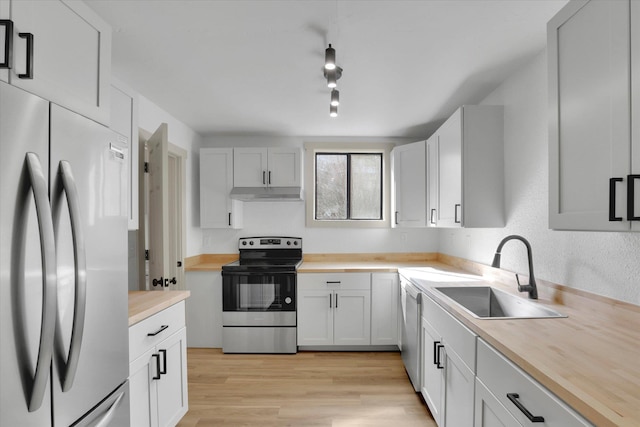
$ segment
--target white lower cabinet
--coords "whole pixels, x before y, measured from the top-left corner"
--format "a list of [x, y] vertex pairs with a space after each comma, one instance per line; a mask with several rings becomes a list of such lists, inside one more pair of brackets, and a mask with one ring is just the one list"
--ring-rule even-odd
[[452, 316], [446, 312], [435, 302], [425, 295], [423, 299], [422, 330], [423, 359], [422, 364], [422, 386], [421, 393], [439, 427], [473, 426], [474, 414], [474, 405], [476, 341], [476, 335]]
[[371, 345], [397, 345], [398, 341], [400, 324], [399, 321], [399, 279], [397, 273], [371, 273]]
[[367, 273], [300, 273], [297, 277], [298, 303], [297, 310], [297, 322], [298, 346], [357, 345], [371, 345], [371, 275]]
[[157, 427], [175, 426], [188, 410], [186, 347], [185, 302], [180, 302], [130, 327], [129, 332], [130, 364], [129, 371], [131, 419], [131, 426]]
[[477, 360], [477, 391], [475, 399], [475, 418], [474, 427], [513, 426], [524, 426], [535, 425], [551, 427], [578, 427], [593, 426], [591, 424], [544, 387], [511, 362], [482, 339], [478, 339]]

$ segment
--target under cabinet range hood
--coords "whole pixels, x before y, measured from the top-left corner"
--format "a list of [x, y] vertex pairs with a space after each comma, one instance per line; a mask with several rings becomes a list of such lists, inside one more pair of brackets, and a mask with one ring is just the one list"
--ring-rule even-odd
[[254, 201], [304, 201], [302, 187], [234, 187], [230, 193], [231, 200], [232, 199], [249, 202]]

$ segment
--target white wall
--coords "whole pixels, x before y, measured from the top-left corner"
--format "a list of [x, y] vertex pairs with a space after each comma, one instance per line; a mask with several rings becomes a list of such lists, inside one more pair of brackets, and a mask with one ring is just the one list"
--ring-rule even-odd
[[[507, 80], [481, 103], [486, 104], [505, 105], [505, 194], [507, 226], [500, 229], [480, 229], [440, 230], [439, 247], [440, 252], [487, 264], [491, 263], [496, 248], [501, 239], [510, 234], [520, 234], [529, 240], [533, 249], [534, 268], [536, 277], [640, 305], [640, 233], [618, 233], [555, 231], [548, 229], [548, 121], [546, 52], [542, 52], [533, 61]], [[523, 245], [517, 241], [508, 242], [502, 252], [502, 268], [527, 274], [526, 253]]]
[[199, 227], [199, 175], [198, 156], [193, 154], [197, 154], [202, 140], [201, 136], [179, 120], [143, 96], [138, 94], [138, 127], [152, 133], [163, 123], [168, 123], [168, 138], [169, 142], [188, 151], [188, 157], [186, 163], [186, 252], [186, 257], [201, 254], [201, 231]]
[[[236, 253], [238, 237], [272, 235], [303, 237], [304, 253], [350, 253], [411, 252], [435, 252], [437, 248], [437, 231], [429, 229], [375, 229], [309, 228], [305, 227], [305, 202], [245, 202], [243, 207], [244, 215], [244, 227], [240, 230], [225, 230], [207, 229], [203, 230], [203, 238], [202, 253]], [[233, 136], [227, 137], [218, 136], [205, 138], [202, 146], [211, 147], [303, 146], [304, 142], [388, 142], [406, 143], [411, 141], [403, 139], [369, 138], [325, 138], [313, 137]]]

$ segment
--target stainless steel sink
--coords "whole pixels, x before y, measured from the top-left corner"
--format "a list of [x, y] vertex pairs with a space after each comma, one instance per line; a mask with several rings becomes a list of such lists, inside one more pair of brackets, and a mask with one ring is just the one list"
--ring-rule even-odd
[[533, 301], [510, 294], [488, 286], [469, 286], [465, 287], [436, 287], [435, 289], [457, 303], [475, 317], [481, 319], [521, 319], [544, 318], [561, 318], [566, 316], [558, 312]]

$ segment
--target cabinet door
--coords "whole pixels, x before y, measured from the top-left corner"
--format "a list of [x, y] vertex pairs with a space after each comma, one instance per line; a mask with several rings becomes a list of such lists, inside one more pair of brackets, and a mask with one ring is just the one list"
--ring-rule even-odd
[[438, 196], [437, 223], [439, 227], [461, 227], [462, 217], [462, 109], [458, 109], [438, 130], [437, 134], [439, 143], [438, 158], [438, 181], [439, 187]]
[[333, 313], [334, 297], [332, 291], [322, 290], [301, 290], [298, 287], [297, 325], [298, 345], [332, 345], [334, 324]]
[[[9, 82], [9, 68], [6, 68], [9, 66], [8, 61], [9, 63], [8, 53], [5, 49], [5, 42], [8, 35], [9, 28], [7, 23], [3, 25], [0, 25], [0, 63], [4, 64], [0, 70], [0, 81]], [[9, 0], [0, 0], [0, 20], [10, 20], [10, 4]]]
[[475, 375], [465, 364], [461, 358], [452, 350], [448, 347], [445, 339], [445, 346], [441, 356], [445, 363], [444, 380], [445, 384], [444, 389], [445, 395], [444, 400], [445, 404], [444, 409], [444, 426], [469, 426], [473, 425], [474, 417], [474, 385]]
[[302, 182], [301, 159], [301, 149], [297, 148], [268, 148], [268, 160], [267, 185], [277, 187], [300, 187]]
[[393, 174], [395, 194], [395, 204], [393, 225], [400, 227], [424, 227], [426, 218], [426, 178], [425, 174], [426, 164], [425, 141], [395, 147], [392, 153], [393, 159]]
[[157, 347], [157, 352], [161, 366], [161, 377], [157, 382], [158, 416], [158, 424], [160, 427], [171, 426], [175, 426], [188, 410], [187, 378], [186, 349], [186, 328], [183, 328], [162, 342]]
[[157, 380], [152, 379], [158, 374], [159, 368], [156, 361], [155, 354], [155, 348], [152, 348], [130, 363], [129, 368], [130, 408], [130, 425], [143, 427], [158, 426]]
[[517, 427], [522, 426], [493, 395], [480, 380], [476, 378], [475, 383], [475, 402], [474, 427]]
[[434, 227], [438, 225], [437, 218], [438, 217], [437, 213], [439, 209], [438, 203], [439, 199], [439, 182], [438, 178], [439, 170], [439, 138], [437, 134], [427, 140], [426, 148], [427, 168], [427, 226]]
[[233, 163], [234, 153], [232, 148], [202, 148], [200, 152], [200, 228], [242, 228], [242, 202], [230, 199], [229, 195], [233, 187]]
[[422, 367], [422, 384], [421, 393], [437, 425], [441, 426], [444, 419], [443, 413], [444, 381], [443, 368], [445, 362], [437, 363], [443, 353], [439, 347], [442, 343], [442, 339], [429, 322], [424, 317], [422, 320], [422, 344], [423, 348], [421, 365]]
[[235, 148], [233, 151], [233, 186], [238, 187], [263, 187], [267, 185], [268, 159], [268, 152], [267, 148]]
[[[626, 182], [629, 169], [631, 120], [630, 115], [630, 32], [629, 1], [592, 1], [588, 2], [571, 2], [548, 23], [549, 100], [550, 104], [549, 133], [549, 190], [550, 228], [584, 230], [628, 230], [628, 221], [609, 221], [610, 216], [626, 218]], [[620, 182], [610, 182], [611, 178], [621, 178]], [[609, 209], [610, 197], [615, 209]]]
[[[9, 74], [10, 83], [99, 122], [108, 125], [110, 113], [109, 106], [110, 91], [111, 29], [98, 15], [82, 2], [74, 1], [48, 0], [44, 1], [11, 1], [11, 18], [14, 23], [14, 62]], [[33, 33], [33, 71], [32, 78], [23, 78], [19, 75], [27, 73], [27, 58], [29, 54], [26, 39], [19, 37], [18, 33]]]
[[398, 341], [399, 321], [398, 317], [399, 295], [400, 294], [398, 276], [396, 273], [372, 273], [371, 290], [371, 345], [397, 345]]
[[334, 293], [334, 345], [370, 345], [370, 328], [371, 324], [370, 317], [371, 304], [370, 299], [370, 290], [339, 290]]

